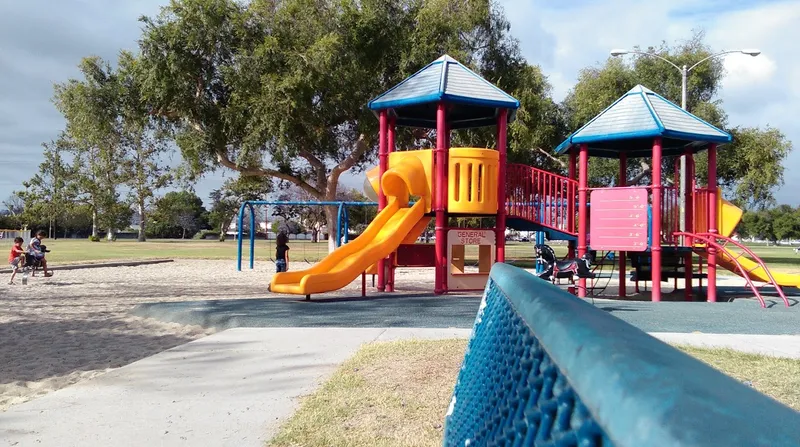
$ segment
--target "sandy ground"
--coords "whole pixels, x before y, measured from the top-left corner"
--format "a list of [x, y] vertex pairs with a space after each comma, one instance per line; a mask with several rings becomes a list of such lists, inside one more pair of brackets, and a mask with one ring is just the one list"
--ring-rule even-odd
[[[130, 316], [128, 311], [138, 303], [215, 299], [236, 299], [269, 296], [265, 288], [274, 271], [274, 263], [257, 262], [254, 270], [235, 271], [234, 261], [179, 260], [173, 263], [133, 267], [121, 267], [58, 271], [50, 278], [34, 277], [23, 287], [19, 276], [15, 285], [7, 285], [9, 274], [0, 274], [0, 399], [0, 411], [34, 398], [214, 332], [197, 326], [187, 326]], [[433, 271], [418, 270], [398, 271], [396, 278], [406, 291], [431, 291], [433, 287]], [[360, 292], [360, 278], [336, 294], [353, 294]], [[309, 267], [305, 263], [292, 262], [291, 271]]]
[[197, 327], [163, 323], [131, 316], [127, 313], [135, 304], [146, 302], [212, 298], [219, 299], [264, 296], [269, 267], [264, 262], [254, 271], [235, 272], [233, 261], [180, 261], [174, 263], [146, 266], [90, 269], [55, 272], [52, 278], [35, 277], [30, 279], [27, 286], [22, 286], [19, 277], [14, 285], [7, 285], [9, 275], [0, 275], [0, 412], [14, 405], [184, 343], [211, 333], [212, 331]]

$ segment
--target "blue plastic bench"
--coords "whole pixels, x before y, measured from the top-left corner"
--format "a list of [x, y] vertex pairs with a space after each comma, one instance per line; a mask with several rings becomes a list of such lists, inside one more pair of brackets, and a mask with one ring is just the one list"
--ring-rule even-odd
[[446, 418], [444, 446], [451, 446], [736, 446], [800, 446], [800, 414], [594, 306], [520, 269], [497, 263], [492, 269]]

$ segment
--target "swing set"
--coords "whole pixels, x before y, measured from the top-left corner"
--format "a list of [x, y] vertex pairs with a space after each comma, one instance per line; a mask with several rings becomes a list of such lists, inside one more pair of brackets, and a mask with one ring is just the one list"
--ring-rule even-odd
[[[243, 239], [243, 230], [245, 214], [249, 212], [249, 263], [250, 269], [254, 268], [255, 255], [254, 257], [256, 229], [256, 221], [255, 206], [262, 206], [267, 207], [265, 211], [268, 211], [268, 206], [337, 206], [338, 210], [337, 215], [337, 220], [335, 228], [336, 234], [336, 248], [340, 247], [342, 243], [346, 244], [349, 240], [349, 218], [347, 207], [358, 207], [373, 206], [377, 207], [378, 203], [374, 202], [329, 201], [246, 201], [241, 206], [238, 214], [237, 227], [237, 271], [241, 271], [242, 263]], [[269, 235], [269, 229], [267, 229], [267, 235]]]

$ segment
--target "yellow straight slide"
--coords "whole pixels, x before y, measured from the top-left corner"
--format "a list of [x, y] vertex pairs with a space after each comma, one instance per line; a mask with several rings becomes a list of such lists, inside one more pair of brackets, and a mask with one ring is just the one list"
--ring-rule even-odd
[[[431, 196], [426, 174], [421, 162], [416, 158], [412, 157], [403, 160], [385, 172], [381, 181], [381, 186], [388, 199], [388, 204], [376, 217], [362, 234], [352, 241], [338, 248], [312, 267], [301, 271], [277, 273], [272, 279], [270, 287], [271, 292], [302, 295], [309, 295], [337, 290], [349, 284], [372, 265], [392, 253], [425, 217], [426, 208]], [[413, 206], [409, 207], [409, 195], [421, 197]]]
[[[721, 235], [728, 237], [731, 235], [742, 216], [743, 212], [742, 210], [726, 200], [722, 199], [718, 206], [720, 210], [718, 218], [719, 230]], [[758, 263], [745, 256], [742, 256], [736, 259], [747, 273], [751, 280], [767, 283], [771, 282], [764, 268]], [[742, 275], [733, 259], [740, 254], [725, 249], [718, 254], [716, 261], [718, 266], [735, 273], [740, 276]], [[777, 273], [769, 271], [779, 286], [800, 287], [800, 275], [796, 274]], [[707, 253], [702, 252], [700, 256], [707, 257]]]

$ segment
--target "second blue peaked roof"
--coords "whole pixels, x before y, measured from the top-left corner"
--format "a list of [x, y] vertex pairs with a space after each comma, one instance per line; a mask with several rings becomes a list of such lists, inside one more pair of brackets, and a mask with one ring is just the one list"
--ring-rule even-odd
[[681, 155], [687, 146], [692, 147], [695, 152], [704, 149], [708, 143], [727, 143], [732, 141], [732, 135], [704, 121], [643, 86], [637, 85], [607, 108], [571, 135], [555, 149], [557, 154], [564, 154], [573, 147], [586, 143], [589, 147], [589, 155], [616, 158], [621, 153], [626, 153], [630, 157], [642, 157], [651, 155], [653, 138], [662, 137], [663, 155]]
[[443, 102], [453, 105], [448, 111], [448, 122], [453, 128], [476, 127], [495, 124], [498, 109], [510, 109], [509, 120], [513, 119], [514, 112], [520, 105], [519, 101], [448, 55], [445, 55], [430, 63], [389, 90], [370, 101], [367, 106], [374, 111], [391, 109], [397, 118], [397, 124], [411, 126], [436, 127], [436, 103]]

